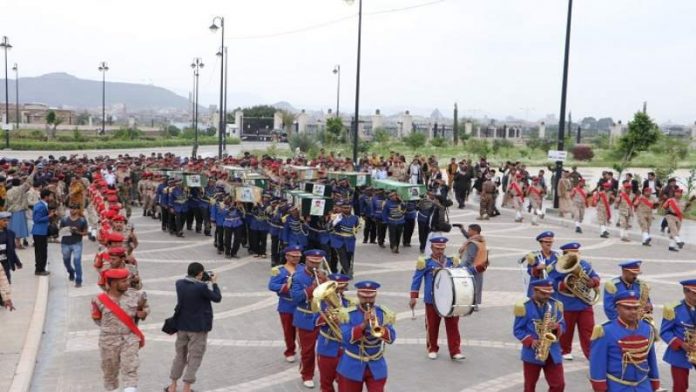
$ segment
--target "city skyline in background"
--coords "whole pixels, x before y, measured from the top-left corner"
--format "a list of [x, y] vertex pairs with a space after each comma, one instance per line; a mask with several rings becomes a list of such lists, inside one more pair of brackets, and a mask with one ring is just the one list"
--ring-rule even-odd
[[[201, 72], [200, 104], [207, 107], [218, 102], [219, 60], [214, 54], [219, 47], [219, 36], [207, 30], [214, 15], [226, 16], [230, 71], [228, 111], [236, 107], [287, 101], [300, 110], [335, 110], [336, 76], [331, 72], [335, 64], [341, 64], [341, 112], [353, 111], [357, 25], [357, 4], [349, 5], [342, 1], [308, 0], [297, 5], [274, 0], [222, 4], [202, 0], [194, 9], [178, 2], [151, 1], [143, 4], [129, 1], [94, 4], [81, 0], [58, 3], [37, 0], [13, 1], [0, 19], [13, 47], [9, 53], [9, 64], [19, 63], [20, 78], [62, 71], [84, 79], [99, 80], [98, 62], [108, 62], [107, 81], [149, 84], [169, 89], [186, 98], [192, 82], [191, 59], [201, 56], [206, 66]], [[566, 3], [547, 0], [509, 4], [481, 4], [467, 0], [364, 0], [361, 114], [369, 114], [379, 108], [385, 115], [410, 110], [413, 114], [428, 115], [436, 108], [449, 118], [453, 102], [458, 102], [462, 117], [517, 118], [534, 121], [558, 114]], [[696, 5], [682, 0], [665, 5], [644, 1], [619, 0], [608, 4], [594, 0], [575, 4], [571, 44], [568, 107], [574, 116], [612, 117], [625, 122], [648, 101], [648, 112], [659, 122], [694, 124], [695, 78], [690, 66], [696, 56], [695, 44], [689, 41], [695, 30], [688, 19]]]

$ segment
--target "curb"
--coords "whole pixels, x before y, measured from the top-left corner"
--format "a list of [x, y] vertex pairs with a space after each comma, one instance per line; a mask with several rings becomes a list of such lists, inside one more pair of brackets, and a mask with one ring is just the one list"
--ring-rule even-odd
[[30, 324], [18, 364], [13, 379], [9, 392], [24, 392], [29, 390], [43, 333], [44, 323], [45, 322], [49, 287], [49, 277], [40, 277], [37, 292], [36, 300]]

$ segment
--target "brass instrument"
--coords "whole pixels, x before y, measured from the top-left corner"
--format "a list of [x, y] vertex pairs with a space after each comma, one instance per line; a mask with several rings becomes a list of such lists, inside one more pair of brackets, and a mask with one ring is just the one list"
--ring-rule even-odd
[[[599, 301], [599, 289], [596, 287], [590, 288], [587, 284], [591, 282], [591, 279], [581, 266], [580, 260], [577, 254], [570, 253], [560, 257], [555, 266], [557, 272], [566, 275], [563, 281], [570, 293], [589, 305], [593, 305]], [[568, 294], [561, 292], [561, 294]]]
[[[686, 327], [685, 330], [685, 339], [687, 344], [690, 345], [696, 345], [696, 329], [692, 327]], [[688, 353], [687, 354], [687, 361], [693, 364], [696, 364], [696, 351], [692, 351]]]
[[[341, 300], [337, 292], [338, 283], [334, 281], [328, 281], [318, 285], [314, 290], [311, 305], [312, 311], [320, 314], [336, 338], [340, 340], [342, 339], [342, 335], [340, 327], [338, 324], [339, 320], [339, 316], [342, 308]], [[326, 309], [322, 309], [322, 302], [326, 303]]]
[[653, 329], [657, 331], [657, 327], [655, 325], [652, 312], [647, 312], [646, 308], [649, 302], [649, 288], [647, 284], [641, 284], [640, 287], [639, 307], [638, 312], [638, 318], [643, 320], [650, 324]]
[[547, 310], [545, 311], [543, 319], [537, 322], [536, 328], [539, 339], [539, 344], [535, 351], [535, 358], [542, 362], [546, 362], [550, 351], [551, 345], [557, 341], [557, 337], [552, 332], [549, 327], [549, 326], [554, 320], [552, 313], [553, 306], [549, 303], [547, 303]]
[[369, 319], [369, 325], [371, 330], [371, 334], [377, 338], [381, 338], [384, 334], [384, 329], [379, 323], [376, 313], [374, 309], [374, 305], [368, 303], [365, 305], [367, 309], [366, 315]]

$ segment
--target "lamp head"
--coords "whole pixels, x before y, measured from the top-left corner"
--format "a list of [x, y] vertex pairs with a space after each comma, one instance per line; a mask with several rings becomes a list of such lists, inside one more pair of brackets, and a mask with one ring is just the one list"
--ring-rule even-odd
[[215, 22], [214, 22], [210, 25], [209, 29], [214, 33], [217, 32], [217, 31], [219, 28]]
[[17, 63], [14, 63], [14, 64], [12, 68], [13, 71], [17, 71], [18, 67]]

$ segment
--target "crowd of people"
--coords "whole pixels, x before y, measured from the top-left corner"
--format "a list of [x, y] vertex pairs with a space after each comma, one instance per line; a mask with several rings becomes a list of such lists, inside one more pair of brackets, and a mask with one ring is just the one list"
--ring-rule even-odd
[[[49, 241], [59, 242], [68, 279], [79, 289], [83, 284], [82, 241], [85, 236], [101, 245], [93, 263], [103, 292], [92, 301], [92, 317], [101, 330], [99, 342], [106, 390], [116, 390], [121, 382], [127, 392], [137, 390], [138, 351], [146, 342], [137, 324], [150, 314], [135, 254], [139, 239], [129, 220], [135, 206], [142, 208], [142, 215], [160, 221], [162, 231], [176, 237], [195, 235], [209, 236], [218, 255], [234, 260], [244, 248], [253, 258], [270, 258], [271, 276], [268, 288], [279, 296], [278, 311], [286, 345], [284, 353], [285, 361], [296, 362], [296, 338], [300, 349], [300, 375], [305, 386], [313, 389], [315, 364], [319, 367], [321, 391], [332, 391], [337, 381], [340, 391], [383, 390], [386, 382], [385, 345], [395, 342], [394, 313], [375, 302], [380, 284], [371, 280], [356, 282], [357, 301], [342, 296], [354, 274], [353, 262], [357, 241], [399, 253], [401, 247], [410, 247], [417, 226], [420, 255], [411, 282], [409, 307], [414, 310], [422, 285], [425, 307], [428, 358], [438, 358], [438, 327], [444, 318], [450, 359], [462, 361], [457, 315], [444, 315], [434, 306], [433, 289], [435, 272], [442, 269], [465, 269], [475, 289], [470, 307], [475, 312], [480, 304], [489, 255], [480, 224], [463, 226], [449, 223], [449, 207], [463, 208], [473, 198], [479, 199], [479, 221], [500, 216], [499, 208], [512, 208], [515, 222], [522, 222], [529, 213], [534, 226], [544, 219], [547, 194], [555, 192], [543, 169], [532, 176], [523, 163], [509, 162], [496, 169], [483, 157], [477, 162], [453, 159], [442, 167], [436, 157], [415, 156], [409, 164], [404, 156], [393, 151], [388, 157], [363, 156], [355, 167], [352, 160], [321, 151], [313, 160], [300, 155], [286, 159], [248, 154], [237, 157], [194, 159], [167, 154], [108, 157], [40, 157], [34, 161], [0, 160], [5, 178], [0, 178], [3, 209], [0, 216], [0, 257], [5, 273], [0, 275], [0, 295], [5, 308], [13, 309], [10, 285], [12, 272], [23, 266], [14, 249], [34, 246], [36, 276], [45, 276]], [[595, 327], [592, 306], [599, 293], [600, 280], [589, 262], [580, 258], [578, 242], [562, 245], [562, 254], [552, 250], [553, 232], [543, 232], [536, 238], [542, 248], [524, 258], [529, 274], [528, 300], [516, 306], [514, 335], [523, 343], [525, 390], [533, 391], [542, 369], [553, 391], [564, 390], [562, 360], [572, 360], [572, 340], [576, 326], [584, 355], [591, 360], [592, 387], [596, 390], [655, 381], [654, 336], [642, 336], [657, 327], [648, 323], [652, 308], [646, 283], [638, 280], [640, 260], [622, 264], [622, 276], [604, 284], [604, 308], [611, 323]], [[619, 183], [608, 170], [591, 190], [585, 180], [576, 169], [564, 171], [556, 186], [560, 217], [571, 216], [580, 235], [586, 208], [596, 208], [600, 237], [609, 237], [608, 225], [616, 223], [625, 242], [633, 217], [641, 229], [643, 246], [651, 245], [650, 228], [656, 209], [665, 211], [664, 226], [670, 233], [669, 251], [677, 251], [685, 245], [679, 236], [682, 220], [693, 199], [686, 200], [675, 179], [667, 179], [665, 187], [651, 172], [642, 184], [629, 173]], [[177, 282], [177, 305], [170, 330], [177, 335], [176, 352], [166, 392], [177, 392], [177, 382], [182, 378], [185, 392], [191, 391], [212, 325], [212, 303], [221, 301], [217, 278], [198, 263], [190, 263], [186, 278]], [[661, 336], [677, 353], [670, 356], [675, 384], [684, 385], [683, 359], [696, 345], [677, 321], [682, 308], [665, 308]], [[321, 213], [310, 213], [288, 192], [302, 188], [306, 182], [330, 187], [329, 204]], [[375, 186], [350, 184], [349, 174], [370, 174], [372, 179], [389, 179], [424, 187], [425, 193], [403, 200], [398, 191]], [[614, 358], [615, 336], [647, 337], [647, 344], [631, 347], [633, 358]], [[456, 257], [445, 256], [446, 235], [456, 225], [467, 239]], [[265, 182], [251, 200], [235, 191], [251, 184], [245, 173], [259, 173]], [[695, 282], [684, 281], [684, 307], [694, 306]], [[615, 372], [616, 364], [632, 370], [630, 375]], [[310, 179], [299, 168], [312, 170]], [[556, 340], [543, 340], [551, 334]]]

